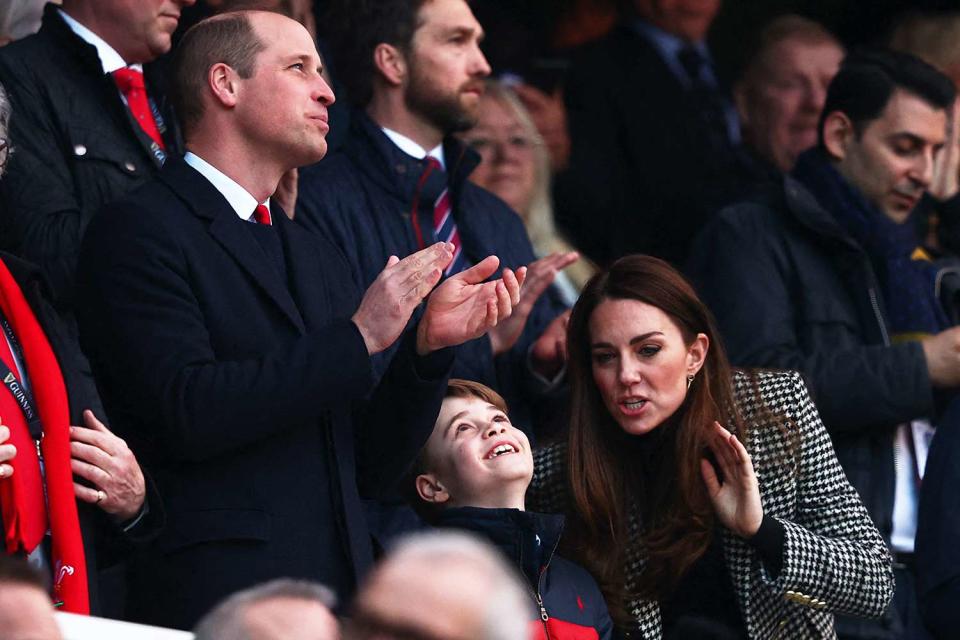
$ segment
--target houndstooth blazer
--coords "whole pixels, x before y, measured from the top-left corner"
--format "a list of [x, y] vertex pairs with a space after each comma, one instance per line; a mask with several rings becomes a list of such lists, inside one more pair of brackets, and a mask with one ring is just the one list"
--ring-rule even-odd
[[[748, 373], [737, 371], [734, 378], [735, 396], [748, 433], [747, 446], [758, 478], [764, 513], [779, 520], [786, 529], [783, 568], [775, 580], [767, 574], [757, 553], [744, 541], [727, 530], [722, 533], [724, 553], [750, 639], [835, 638], [833, 612], [869, 617], [880, 617], [893, 595], [893, 574], [888, 549], [838, 462], [830, 440], [799, 373], [762, 371]], [[538, 511], [565, 512], [570, 508], [566, 471], [566, 443], [535, 451], [535, 475], [528, 494], [527, 507]], [[662, 630], [659, 607], [656, 601], [633, 600], [626, 603], [637, 624], [627, 632], [629, 638], [660, 639]], [[636, 508], [629, 521], [626, 576], [628, 589], [633, 591], [645, 562], [640, 540], [641, 528]], [[779, 425], [764, 415], [792, 417]]]

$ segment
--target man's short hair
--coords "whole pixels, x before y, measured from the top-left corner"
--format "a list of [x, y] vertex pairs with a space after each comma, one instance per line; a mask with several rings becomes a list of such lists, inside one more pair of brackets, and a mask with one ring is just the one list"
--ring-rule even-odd
[[774, 18], [764, 25], [753, 41], [746, 58], [747, 62], [741, 75], [741, 79], [749, 82], [768, 61], [767, 59], [774, 47], [785, 41], [794, 40], [809, 45], [833, 45], [840, 49], [844, 48], [842, 44], [826, 27], [811, 19], [795, 14], [783, 14]]
[[428, 0], [333, 0], [323, 22], [323, 31], [330, 45], [333, 70], [337, 78], [344, 86], [348, 100], [355, 105], [364, 107], [372, 100], [374, 78], [377, 73], [374, 62], [374, 51], [379, 44], [384, 43], [392, 45], [404, 52], [409, 52], [414, 34], [418, 26], [418, 11]]
[[0, 553], [0, 589], [5, 585], [11, 584], [34, 587], [46, 593], [48, 586], [45, 577], [23, 558]]
[[956, 88], [950, 79], [932, 66], [914, 56], [889, 50], [877, 49], [862, 51], [849, 55], [843, 62], [839, 71], [829, 86], [825, 103], [818, 126], [819, 146], [823, 148], [823, 126], [828, 115], [835, 112], [842, 112], [851, 120], [856, 134], [860, 135], [865, 127], [882, 114], [895, 90], [900, 89], [918, 97], [936, 109], [945, 111], [951, 107], [956, 95]]
[[325, 586], [312, 582], [287, 578], [281, 578], [235, 593], [220, 603], [200, 620], [194, 630], [195, 640], [249, 640], [250, 635], [246, 625], [245, 613], [248, 608], [262, 602], [278, 599], [293, 599], [319, 603], [331, 611], [337, 602], [333, 592]]
[[[507, 404], [501, 395], [489, 387], [478, 382], [463, 379], [451, 378], [448, 383], [444, 398], [474, 398], [490, 404], [505, 414], [509, 413]], [[413, 480], [419, 475], [431, 471], [433, 462], [426, 456], [426, 445], [417, 457], [412, 468]]]
[[[435, 530], [407, 534], [392, 544], [380, 565], [367, 580], [368, 585], [377, 579], [377, 574], [389, 565], [415, 569], [405, 575], [410, 582], [430, 581], [433, 568], [441, 572], [464, 571], [464, 578], [470, 578], [464, 589], [469, 594], [465, 599], [464, 606], [475, 606], [479, 616], [479, 629], [464, 629], [464, 635], [482, 640], [512, 640], [527, 637], [528, 622], [534, 614], [532, 601], [517, 569], [509, 564], [503, 554], [489, 542], [471, 533], [451, 530]], [[411, 607], [429, 607], [429, 603], [410, 602]], [[482, 597], [469, 592], [476, 589], [483, 591]], [[357, 611], [359, 617], [365, 612]]]
[[201, 21], [187, 31], [177, 47], [172, 64], [172, 84], [171, 99], [186, 135], [198, 124], [204, 113], [204, 103], [203, 96], [207, 89], [207, 75], [214, 64], [223, 63], [233, 68], [242, 79], [250, 78], [254, 73], [257, 54], [264, 49], [265, 45], [256, 34], [246, 12], [228, 12]]
[[[416, 488], [416, 479], [419, 475], [433, 471], [434, 463], [427, 454], [427, 448], [425, 444], [415, 459], [404, 483], [406, 487], [406, 497], [419, 516], [428, 522], [433, 522], [444, 507], [426, 502], [421, 499]], [[501, 395], [489, 387], [478, 382], [463, 379], [451, 378], [448, 383], [444, 398], [474, 398], [494, 406], [505, 414], [509, 413], [507, 404]]]

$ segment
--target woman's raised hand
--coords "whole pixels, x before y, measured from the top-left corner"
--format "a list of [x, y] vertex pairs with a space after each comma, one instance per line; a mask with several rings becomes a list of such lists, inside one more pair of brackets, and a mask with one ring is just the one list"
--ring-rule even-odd
[[701, 472], [710, 498], [718, 518], [723, 526], [744, 538], [749, 538], [756, 534], [760, 527], [763, 517], [763, 512], [757, 478], [749, 455], [742, 443], [718, 422], [714, 422], [712, 431], [708, 438], [708, 445], [720, 469], [722, 481], [710, 461], [705, 458], [701, 459]]

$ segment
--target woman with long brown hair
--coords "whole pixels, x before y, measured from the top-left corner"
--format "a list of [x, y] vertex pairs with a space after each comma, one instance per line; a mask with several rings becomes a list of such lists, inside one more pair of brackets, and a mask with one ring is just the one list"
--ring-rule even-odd
[[568, 512], [567, 553], [595, 574], [614, 616], [631, 638], [833, 638], [833, 611], [872, 617], [881, 615], [893, 593], [891, 562], [886, 546], [840, 467], [826, 433], [799, 373], [731, 370], [711, 316], [690, 285], [667, 263], [645, 255], [622, 258], [590, 281], [573, 310], [568, 332], [571, 420], [567, 441], [539, 451], [529, 503], [539, 510]]

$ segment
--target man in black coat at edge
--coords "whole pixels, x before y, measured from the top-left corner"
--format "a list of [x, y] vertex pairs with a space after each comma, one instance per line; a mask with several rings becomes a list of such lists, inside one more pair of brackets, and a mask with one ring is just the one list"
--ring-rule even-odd
[[892, 550], [897, 589], [882, 621], [837, 616], [836, 626], [839, 638], [924, 638], [914, 587], [918, 498], [930, 434], [939, 421], [943, 406], [960, 389], [960, 327], [950, 326], [957, 313], [941, 295], [945, 274], [922, 248], [913, 223], [917, 204], [933, 182], [947, 137], [948, 115], [956, 97], [954, 84], [938, 70], [907, 54], [881, 50], [848, 55], [830, 86], [819, 123], [817, 147], [800, 154], [793, 171], [767, 191], [725, 209], [703, 230], [691, 253], [690, 272], [717, 320], [732, 362], [739, 366], [797, 369], [805, 374], [842, 466]]
[[631, 0], [635, 11], [607, 36], [573, 54], [564, 90], [571, 141], [569, 167], [556, 176], [554, 191], [558, 222], [593, 260], [602, 265], [629, 253], [647, 253], [682, 266], [690, 242], [711, 214], [744, 193], [752, 182], [754, 169], [742, 153], [737, 113], [722, 83], [705, 40], [721, 4], [720, 0]]
[[[508, 316], [519, 299], [525, 268], [504, 271], [502, 279], [483, 283], [498, 267], [492, 255], [433, 289], [454, 254], [449, 243], [437, 243], [402, 260], [393, 255], [365, 293], [356, 286], [340, 251], [290, 220], [270, 196], [287, 170], [321, 159], [326, 150], [327, 108], [335, 98], [322, 78], [320, 60], [312, 38], [300, 24], [273, 12], [230, 12], [201, 22], [184, 35], [173, 61], [174, 98], [189, 150], [183, 159], [169, 159], [156, 179], [100, 212], [88, 228], [79, 258], [77, 311], [83, 343], [114, 424], [152, 471], [165, 507], [167, 526], [131, 567], [133, 618], [186, 629], [224, 595], [282, 575], [319, 580], [336, 589], [345, 603], [373, 559], [360, 499], [392, 490], [431, 431], [454, 357], [449, 347], [477, 337]], [[399, 339], [402, 346], [378, 385], [373, 384], [371, 357]], [[401, 337], [411, 313], [429, 295], [420, 323]]]
[[163, 93], [160, 70], [149, 64], [170, 49], [170, 37], [177, 26], [180, 10], [195, 0], [64, 0], [63, 5], [47, 4], [39, 32], [0, 49], [0, 81], [5, 87], [15, 108], [9, 135], [18, 151], [11, 159], [8, 175], [0, 185], [0, 246], [38, 265], [49, 280], [58, 309], [71, 308], [76, 261], [83, 232], [96, 211], [155, 175], [167, 157], [182, 155], [182, 141]]
[[[160, 501], [151, 493], [152, 511], [147, 502], [148, 484], [132, 452], [95, 417], [104, 415], [97, 392], [76, 340], [49, 302], [49, 290], [38, 268], [6, 252], [0, 252], [0, 322], [4, 327], [0, 356], [4, 390], [0, 389], [0, 524], [6, 553], [25, 554], [31, 563], [44, 569], [65, 611], [120, 616], [123, 607], [122, 567], [116, 566], [131, 542], [147, 540], [158, 531], [163, 521]], [[11, 154], [7, 134], [11, 111], [4, 88], [0, 85], [0, 182]], [[39, 423], [28, 424], [23, 406], [14, 395], [19, 387], [26, 389], [27, 412], [36, 412]]]

